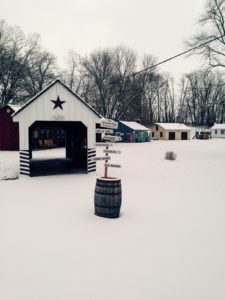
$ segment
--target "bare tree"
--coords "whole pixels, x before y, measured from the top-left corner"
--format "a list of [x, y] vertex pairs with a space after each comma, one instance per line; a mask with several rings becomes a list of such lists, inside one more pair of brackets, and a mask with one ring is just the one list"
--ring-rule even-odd
[[188, 123], [192, 123], [189, 119], [189, 98], [190, 100], [189, 93], [190, 91], [187, 79], [184, 75], [182, 79], [181, 78], [180, 89], [180, 93], [178, 105], [178, 110], [176, 118], [178, 122], [187, 124]]
[[207, 0], [205, 6], [205, 10], [204, 14], [200, 17], [199, 22], [200, 27], [201, 25], [201, 30], [199, 34], [195, 35], [191, 41], [187, 43], [189, 46], [194, 47], [218, 37], [214, 42], [206, 44], [202, 47], [197, 48], [194, 53], [200, 54], [207, 60], [207, 64], [211, 67], [225, 67], [225, 6], [225, 0]]
[[62, 81], [71, 88], [74, 92], [78, 94], [82, 94], [84, 89], [83, 90], [83, 85], [85, 85], [85, 76], [84, 71], [82, 67], [82, 60], [81, 56], [77, 53], [75, 51], [71, 50], [68, 54], [65, 64], [66, 68], [61, 72], [60, 76]]
[[173, 122], [171, 123], [175, 122], [176, 118], [175, 96], [174, 87], [174, 82], [172, 78], [167, 74], [165, 75], [164, 76], [164, 83], [162, 87], [162, 94], [163, 100], [162, 98], [162, 103], [163, 109], [162, 107], [163, 117], [162, 115], [163, 122], [169, 122], [167, 123]]
[[204, 125], [211, 126], [215, 122], [222, 122], [224, 119], [224, 100], [225, 84], [222, 76], [218, 73], [208, 71], [204, 73], [200, 72], [196, 72], [186, 75], [182, 80], [182, 87], [180, 97], [179, 109], [178, 114], [178, 119], [186, 123], [190, 123], [194, 125]]
[[156, 72], [155, 68], [152, 68], [156, 62], [156, 60], [153, 56], [149, 55], [144, 55], [143, 59], [142, 57], [141, 69], [145, 69], [146, 71], [139, 74], [137, 80], [138, 78], [140, 89], [141, 102], [140, 105], [141, 109], [141, 113], [139, 117], [142, 123], [146, 125], [150, 125], [153, 121], [155, 112], [154, 111], [155, 106], [156, 94], [155, 83], [158, 77], [158, 75]]
[[86, 83], [86, 90], [83, 91], [83, 95], [104, 117], [120, 119], [130, 107], [130, 103], [135, 99], [136, 87], [132, 86], [134, 79], [126, 77], [135, 72], [136, 60], [136, 56], [134, 52], [124, 47], [120, 46], [113, 49], [100, 50], [93, 52], [90, 56], [85, 58], [82, 63], [86, 73], [84, 79]]
[[9, 101], [13, 101], [15, 103], [19, 103], [25, 101], [28, 97], [32, 97], [44, 87], [54, 76], [54, 68], [55, 58], [49, 53], [41, 49], [39, 35], [34, 34], [27, 38], [19, 27], [8, 26], [3, 19], [0, 23], [0, 96], [0, 106], [6, 105]]
[[35, 95], [39, 92], [55, 78], [56, 74], [56, 58], [50, 53], [46, 51], [41, 49], [39, 42], [39, 36], [33, 34], [29, 40], [28, 48], [30, 49], [29, 55], [24, 63], [24, 67], [25, 71], [21, 79], [21, 87], [23, 91], [22, 95], [24, 100], [31, 97]]

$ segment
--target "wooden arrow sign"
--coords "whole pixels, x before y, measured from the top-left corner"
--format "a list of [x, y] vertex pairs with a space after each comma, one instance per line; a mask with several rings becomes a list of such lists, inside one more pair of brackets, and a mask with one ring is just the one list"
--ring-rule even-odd
[[113, 134], [113, 129], [96, 129], [96, 133], [102, 133]]
[[113, 129], [117, 129], [118, 127], [118, 122], [115, 121], [110, 119], [104, 119], [104, 117], [101, 121], [101, 122], [100, 126], [103, 127]]
[[102, 151], [105, 153], [108, 153], [121, 154], [121, 151], [119, 150], [109, 150], [107, 149]]
[[113, 144], [109, 143], [96, 143], [96, 146], [100, 146], [107, 147], [113, 146]]
[[121, 141], [121, 137], [117, 136], [105, 135], [103, 139], [107, 141], [116, 142], [117, 141]]
[[122, 165], [116, 164], [111, 164], [105, 163], [105, 167], [113, 167], [120, 168], [121, 166]]
[[98, 161], [96, 160], [109, 160], [112, 158], [108, 156], [104, 156], [106, 157], [94, 157], [90, 160]]

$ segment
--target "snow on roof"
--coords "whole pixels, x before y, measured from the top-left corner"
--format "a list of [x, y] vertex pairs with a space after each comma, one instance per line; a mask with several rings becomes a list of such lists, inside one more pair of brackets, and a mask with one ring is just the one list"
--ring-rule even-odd
[[184, 124], [180, 123], [155, 123], [155, 124], [161, 126], [163, 129], [168, 130], [190, 130], [192, 129]]
[[21, 105], [17, 105], [9, 104], [7, 105], [15, 112], [17, 112], [21, 107]]
[[118, 121], [121, 123], [134, 130], [150, 131], [150, 129], [144, 126], [137, 122], [131, 121]]
[[215, 125], [210, 128], [212, 129], [225, 129], [225, 124], [213, 124]]

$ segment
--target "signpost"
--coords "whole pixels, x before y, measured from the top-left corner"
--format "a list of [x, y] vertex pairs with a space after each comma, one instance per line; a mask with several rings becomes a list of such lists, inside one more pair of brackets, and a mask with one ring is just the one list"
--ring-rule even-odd
[[121, 138], [116, 136], [110, 135], [113, 134], [113, 129], [118, 129], [118, 123], [112, 120], [107, 119], [103, 119], [101, 123], [101, 127], [106, 127], [102, 129], [97, 129], [96, 132], [105, 134], [104, 140], [108, 142], [102, 143], [96, 143], [96, 145], [105, 146], [105, 149], [103, 150], [104, 156], [96, 158], [96, 160], [105, 160], [104, 167], [104, 177], [97, 178], [96, 182], [95, 195], [94, 199], [95, 203], [95, 214], [98, 216], [110, 218], [118, 218], [120, 214], [121, 200], [121, 180], [117, 178], [112, 177], [108, 177], [108, 167], [114, 167], [118, 168], [122, 166], [118, 164], [110, 164], [109, 162], [110, 158], [109, 154], [119, 154], [122, 152], [118, 150], [112, 150], [108, 148], [113, 145], [110, 142], [115, 142], [121, 140]]
[[109, 149], [109, 144], [107, 144], [105, 150], [104, 148], [103, 153], [105, 153], [105, 163], [104, 168], [105, 166], [104, 177], [107, 178], [108, 176], [108, 167], [121, 167], [121, 165], [115, 164], [109, 164], [108, 161], [110, 158], [109, 153], [114, 154], [119, 154], [122, 152], [119, 150], [113, 150]]
[[102, 118], [101, 121], [100, 126], [103, 128], [100, 128], [96, 129], [96, 133], [103, 133], [106, 135], [102, 138], [107, 142], [103, 143], [96, 143], [96, 146], [104, 146], [105, 148], [103, 151], [104, 154], [105, 152], [105, 156], [103, 157], [96, 157], [92, 160], [104, 160], [105, 162], [104, 168], [105, 166], [104, 177], [107, 178], [108, 176], [108, 167], [117, 167], [117, 168], [121, 167], [121, 165], [115, 164], [109, 164], [108, 162], [111, 158], [110, 159], [109, 153], [115, 154], [119, 154], [122, 152], [119, 150], [110, 150], [109, 147], [113, 145], [110, 143], [113, 143], [119, 141], [121, 141], [121, 138], [122, 137], [110, 135], [113, 134], [113, 129], [117, 129], [118, 127], [118, 122], [114, 121], [114, 120]]
[[[105, 165], [104, 177], [107, 178], [108, 173], [108, 169]], [[109, 146], [106, 146], [106, 150], [109, 150]], [[108, 154], [108, 152], [106, 152], [106, 156], [109, 157]], [[106, 160], [106, 163], [108, 163], [108, 160]]]

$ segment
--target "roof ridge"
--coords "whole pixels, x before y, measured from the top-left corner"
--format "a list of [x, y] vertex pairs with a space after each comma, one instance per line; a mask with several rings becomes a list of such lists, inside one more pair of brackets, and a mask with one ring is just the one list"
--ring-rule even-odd
[[20, 109], [12, 114], [13, 117], [18, 114], [25, 108], [28, 106], [39, 97], [40, 97], [40, 95], [44, 93], [53, 86], [57, 83], [59, 83], [63, 86], [82, 102], [83, 104], [87, 106], [100, 118], [102, 117], [90, 104], [85, 101], [78, 95], [74, 92], [65, 84], [58, 78], [58, 77], [54, 80], [42, 90], [39, 92], [29, 100], [20, 107]]

